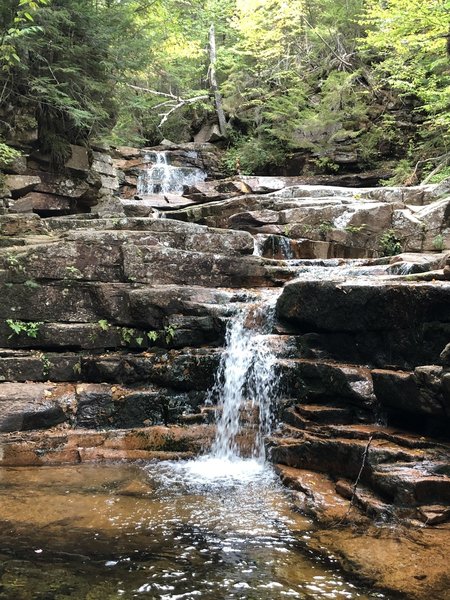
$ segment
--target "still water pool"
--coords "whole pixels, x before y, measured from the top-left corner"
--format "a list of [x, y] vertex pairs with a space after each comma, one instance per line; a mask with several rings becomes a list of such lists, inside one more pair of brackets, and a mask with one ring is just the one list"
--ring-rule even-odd
[[319, 561], [301, 551], [301, 541], [312, 527], [309, 521], [291, 511], [289, 499], [268, 467], [254, 461], [223, 461], [206, 459], [189, 462], [164, 462], [141, 465], [86, 466], [29, 468], [9, 468], [0, 470], [0, 599], [17, 600], [63, 600], [70, 599], [103, 600], [138, 598], [164, 600], [218, 600], [222, 599], [273, 600], [288, 598], [315, 599], [365, 599], [386, 597], [357, 587], [340, 574], [330, 561]]

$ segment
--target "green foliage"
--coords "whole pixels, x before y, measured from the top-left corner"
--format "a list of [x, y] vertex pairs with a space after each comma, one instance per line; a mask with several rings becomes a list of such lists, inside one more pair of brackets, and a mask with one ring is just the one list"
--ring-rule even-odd
[[73, 366], [73, 372], [78, 375], [81, 374], [82, 369], [81, 360], [80, 358]]
[[47, 355], [43, 353], [39, 353], [40, 358], [41, 360], [43, 372], [43, 376], [46, 377], [50, 374], [50, 370], [53, 366], [53, 364], [49, 359]]
[[438, 234], [432, 241], [432, 243], [433, 247], [436, 251], [441, 252], [444, 250], [445, 246], [444, 237], [440, 234]]
[[391, 256], [396, 255], [402, 252], [402, 248], [401, 243], [394, 230], [390, 229], [384, 232], [379, 238], [378, 242], [383, 256]]
[[6, 264], [8, 269], [16, 273], [25, 273], [25, 268], [20, 257], [13, 253], [8, 253], [6, 256]]
[[[40, 148], [49, 154], [53, 165], [62, 168], [70, 154], [70, 143], [87, 144], [93, 138], [117, 144], [157, 144], [164, 138], [188, 142], [204, 123], [214, 119], [212, 96], [169, 112], [176, 99], [208, 95], [208, 29], [213, 22], [217, 33], [217, 76], [231, 130], [231, 140], [223, 161], [227, 174], [265, 173], [281, 169], [296, 152], [310, 153], [314, 171], [333, 173], [339, 169], [332, 155], [341, 142], [348, 151], [356, 153], [360, 164], [371, 167], [386, 156], [409, 160], [413, 165], [430, 154], [436, 156], [448, 151], [450, 140], [450, 75], [446, 45], [450, 10], [448, 0], [281, 0], [121, 0], [117, 2], [92, 0], [4, 0], [0, 8], [0, 104], [6, 107], [15, 128], [23, 116], [36, 121]], [[399, 116], [402, 101], [412, 111], [415, 122], [423, 121], [418, 136]], [[11, 157], [7, 119], [1, 125], [0, 162]], [[399, 163], [395, 181], [402, 181], [401, 169], [406, 166]], [[169, 114], [161, 127], [161, 116]]]
[[0, 167], [9, 165], [13, 161], [20, 156], [20, 152], [12, 148], [4, 142], [0, 141]]
[[318, 229], [320, 235], [322, 239], [325, 239], [327, 234], [334, 229], [334, 226], [332, 222], [328, 221], [324, 221], [319, 224]]
[[[19, 3], [12, 3], [11, 7], [10, 18], [6, 26], [2, 28], [0, 39], [0, 68], [5, 72], [9, 72], [13, 66], [17, 66], [21, 61], [19, 54], [20, 50], [20, 41], [25, 40], [32, 34], [39, 32], [41, 28], [34, 26], [34, 16], [36, 12], [41, 7], [48, 4], [48, 0], [19, 0]], [[0, 14], [3, 17], [6, 11], [3, 9]]]
[[39, 287], [39, 283], [32, 279], [31, 279], [24, 282], [24, 286], [25, 286], [31, 289], [35, 289]]
[[366, 229], [367, 225], [366, 224], [362, 224], [358, 226], [354, 225], [349, 225], [345, 227], [345, 231], [352, 234], [357, 234], [362, 232]]
[[64, 278], [66, 279], [69, 278], [73, 278], [71, 277], [78, 279], [82, 277], [82, 273], [81, 272], [78, 268], [73, 265], [69, 265], [65, 267], [65, 269], [66, 273]]
[[102, 319], [98, 321], [98, 325], [102, 331], [108, 331], [111, 326], [109, 322], [107, 320], [103, 319]]
[[394, 173], [392, 177], [383, 182], [383, 185], [388, 186], [404, 185], [405, 183], [409, 181], [414, 170], [414, 168], [409, 159], [405, 158], [398, 161], [394, 169]]
[[132, 341], [136, 333], [135, 329], [131, 328], [122, 327], [120, 328], [119, 329], [119, 333], [121, 338], [122, 344], [127, 345], [129, 345]]
[[176, 330], [177, 329], [175, 325], [168, 325], [164, 327], [164, 332], [165, 340], [166, 344], [168, 344], [173, 340]]
[[428, 179], [428, 183], [439, 183], [449, 178], [450, 178], [450, 165], [446, 167], [444, 167], [437, 172]]
[[273, 166], [281, 165], [286, 157], [286, 151], [281, 144], [267, 136], [256, 137], [248, 136], [239, 138], [235, 146], [230, 147], [226, 152], [223, 161], [223, 165], [227, 174], [232, 175], [238, 172], [244, 175], [257, 174]]
[[44, 324], [41, 322], [35, 322], [31, 321], [25, 322], [26, 321], [7, 319], [6, 323], [13, 332], [8, 339], [10, 339], [15, 335], [19, 335], [23, 333], [32, 338], [37, 338], [39, 332], [39, 328]]
[[335, 173], [339, 170], [339, 166], [333, 160], [328, 157], [321, 157], [313, 161], [317, 168], [319, 172], [324, 173]]
[[424, 144], [442, 148], [450, 141], [450, 74], [446, 46], [449, 30], [450, 7], [447, 0], [387, 0], [381, 3], [376, 0], [369, 0], [362, 22], [366, 35], [360, 44], [366, 55], [366, 60], [372, 62], [373, 69], [380, 86], [387, 82], [404, 97], [416, 97], [420, 102], [417, 107], [418, 114], [425, 110], [427, 116], [423, 133]]

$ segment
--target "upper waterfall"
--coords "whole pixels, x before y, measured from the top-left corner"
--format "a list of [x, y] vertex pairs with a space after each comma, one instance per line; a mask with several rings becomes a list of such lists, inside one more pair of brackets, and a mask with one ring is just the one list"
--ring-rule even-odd
[[185, 186], [189, 186], [206, 179], [207, 174], [199, 168], [188, 166], [176, 166], [171, 164], [170, 155], [169, 151], [152, 151], [144, 155], [144, 161], [149, 164], [146, 169], [142, 170], [137, 183], [137, 191], [139, 195], [164, 194], [168, 193], [179, 194], [183, 193]]

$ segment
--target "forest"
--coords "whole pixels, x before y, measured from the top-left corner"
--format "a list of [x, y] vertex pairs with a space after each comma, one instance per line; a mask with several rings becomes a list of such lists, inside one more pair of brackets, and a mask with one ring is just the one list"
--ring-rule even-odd
[[[151, 146], [167, 139], [177, 142], [189, 141], [205, 124], [217, 122], [217, 99], [224, 119], [218, 140], [224, 149], [224, 171], [233, 175], [237, 162], [242, 173], [270, 173], [282, 165], [292, 165], [290, 175], [301, 165], [305, 172], [326, 173], [375, 168], [386, 161], [393, 165], [393, 183], [436, 182], [450, 175], [450, 0], [3, 0], [0, 11], [0, 161], [12, 158], [30, 129], [36, 128], [39, 150], [50, 153], [55, 168], [65, 163], [70, 143]], [[217, 54], [211, 59], [211, 33]]]

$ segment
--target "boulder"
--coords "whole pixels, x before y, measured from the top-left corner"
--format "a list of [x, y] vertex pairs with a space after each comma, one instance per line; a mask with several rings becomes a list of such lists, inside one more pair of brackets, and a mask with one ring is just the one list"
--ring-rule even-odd
[[218, 141], [224, 138], [223, 137], [217, 124], [208, 124], [203, 126], [199, 132], [194, 136], [194, 143], [210, 143]]
[[113, 158], [123, 159], [127, 160], [140, 158], [142, 155], [141, 149], [132, 147], [124, 146], [119, 146], [112, 149], [112, 154]]
[[47, 428], [65, 421], [67, 417], [61, 407], [53, 396], [54, 385], [33, 383], [22, 384], [18, 383], [1, 383], [0, 388], [0, 405], [1, 409], [0, 424], [0, 431], [5, 432]]
[[70, 169], [76, 171], [88, 171], [90, 168], [90, 164], [88, 152], [87, 148], [83, 146], [79, 146], [71, 144], [70, 146], [71, 154], [70, 158], [65, 163], [65, 168]]
[[39, 176], [25, 175], [7, 175], [5, 181], [6, 186], [10, 191], [13, 198], [18, 198], [37, 188], [41, 183], [41, 179]]
[[295, 323], [301, 331], [373, 331], [415, 328], [424, 323], [438, 320], [443, 323], [450, 323], [450, 285], [443, 282], [419, 284], [376, 280], [370, 283], [352, 280], [339, 283], [316, 281], [294, 281], [286, 285], [278, 301], [277, 308], [279, 317]]
[[15, 201], [13, 205], [14, 212], [22, 213], [27, 212], [33, 212], [44, 216], [48, 216], [52, 214], [59, 214], [61, 215], [73, 213], [76, 209], [76, 203], [74, 199], [62, 196], [37, 192], [31, 192]]
[[409, 413], [440, 418], [450, 418], [450, 412], [445, 407], [441, 385], [442, 367], [432, 366], [417, 367], [413, 373], [398, 372], [385, 370], [373, 370], [372, 373], [375, 395], [383, 407], [401, 413]]
[[445, 346], [445, 347], [440, 355], [440, 363], [446, 367], [450, 367], [450, 343]]
[[112, 177], [116, 177], [117, 175], [116, 169], [113, 163], [113, 161], [110, 155], [105, 153], [94, 151], [93, 154], [93, 161], [91, 166], [92, 170], [104, 175]]

